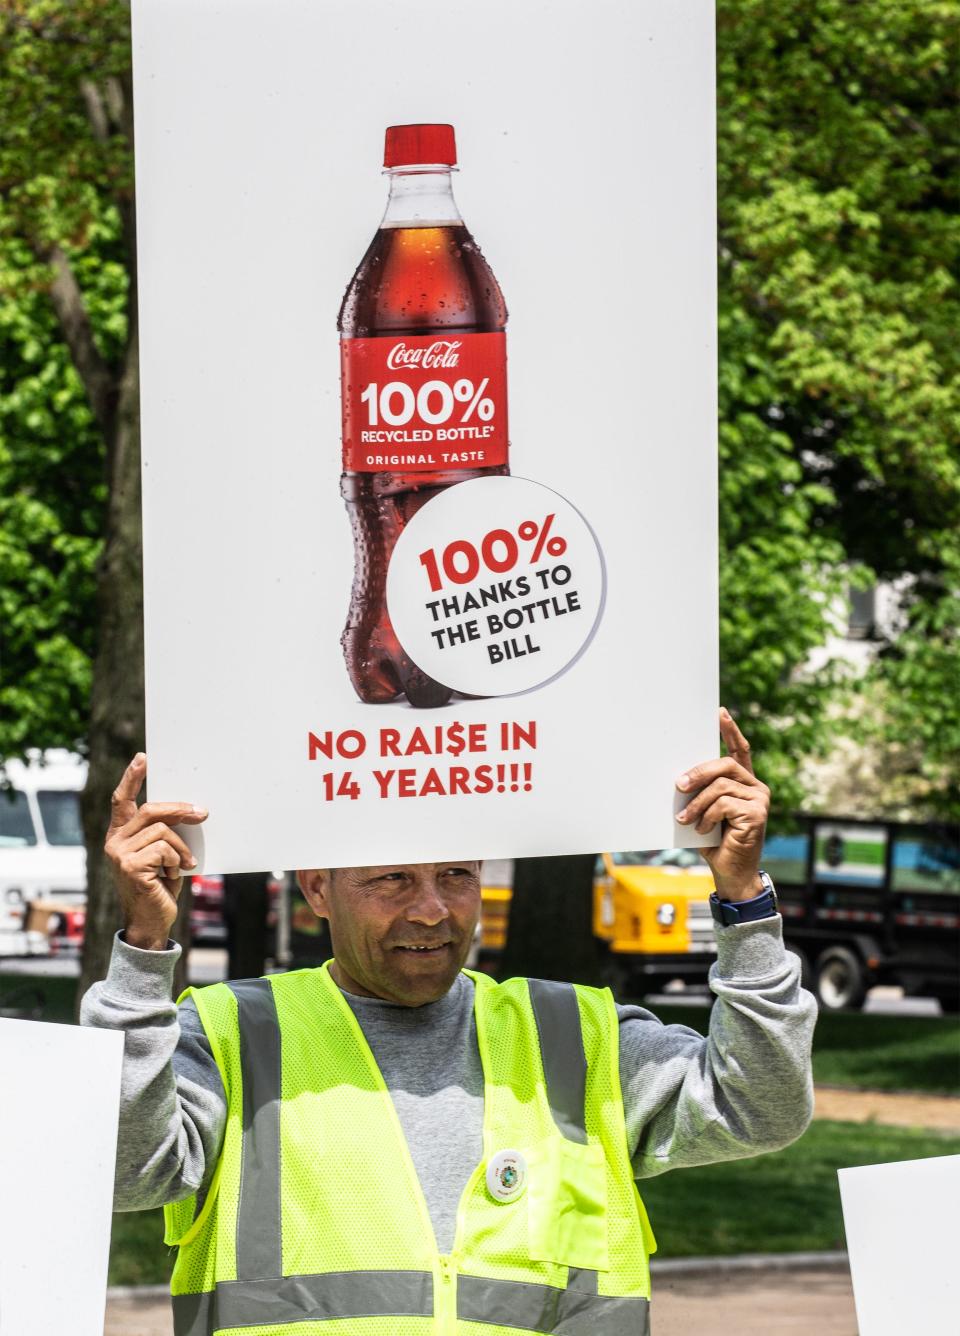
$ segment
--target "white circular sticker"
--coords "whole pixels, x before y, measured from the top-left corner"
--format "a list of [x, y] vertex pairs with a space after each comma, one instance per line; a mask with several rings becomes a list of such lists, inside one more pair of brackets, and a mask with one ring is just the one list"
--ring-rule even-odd
[[465, 695], [489, 697], [525, 692], [556, 677], [580, 655], [597, 628], [604, 600], [605, 576], [602, 556], [592, 530], [578, 510], [555, 491], [529, 480], [506, 476], [476, 478], [449, 488], [428, 501], [410, 520], [394, 548], [387, 575], [387, 605], [393, 628], [405, 652], [429, 677]]
[[501, 1201], [510, 1201], [516, 1199], [525, 1190], [527, 1178], [527, 1164], [523, 1154], [515, 1150], [504, 1149], [491, 1157], [486, 1169], [486, 1182], [488, 1190], [495, 1199]]

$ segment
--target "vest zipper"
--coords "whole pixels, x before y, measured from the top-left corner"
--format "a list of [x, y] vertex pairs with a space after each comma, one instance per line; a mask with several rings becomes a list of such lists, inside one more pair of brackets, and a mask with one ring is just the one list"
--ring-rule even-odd
[[435, 1329], [437, 1336], [453, 1336], [457, 1328], [456, 1305], [456, 1284], [457, 1268], [454, 1256], [438, 1254], [439, 1270], [439, 1283], [436, 1288]]
[[483, 1148], [480, 1162], [474, 1169], [458, 1203], [452, 1254], [440, 1254], [426, 1200], [395, 1105], [358, 1020], [329, 973], [329, 962], [319, 970], [324, 984], [340, 1009], [352, 1031], [377, 1087], [385, 1103], [385, 1110], [394, 1128], [423, 1224], [425, 1237], [430, 1243], [434, 1264], [434, 1331], [437, 1336], [457, 1336], [457, 1274], [461, 1264], [466, 1209], [478, 1179], [483, 1175], [490, 1150], [491, 1102], [486, 1093], [489, 1064], [482, 1036], [480, 989], [485, 985], [478, 983], [478, 976], [471, 974], [475, 988], [474, 1011], [485, 1084], [483, 1123]]

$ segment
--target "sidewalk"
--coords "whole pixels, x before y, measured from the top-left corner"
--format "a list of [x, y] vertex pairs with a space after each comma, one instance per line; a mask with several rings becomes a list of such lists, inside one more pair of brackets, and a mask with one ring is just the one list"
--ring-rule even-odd
[[953, 1096], [860, 1090], [817, 1085], [815, 1089], [815, 1118], [857, 1122], [866, 1122], [903, 1127], [918, 1127], [945, 1132], [960, 1132], [960, 1098]]
[[[815, 1332], [817, 1336], [858, 1336], [849, 1273], [845, 1265], [805, 1265], [801, 1268], [779, 1265], [742, 1266], [741, 1259], [730, 1259], [728, 1264], [707, 1259], [700, 1263], [668, 1263], [657, 1268], [653, 1283], [652, 1336], [781, 1336]], [[114, 1297], [108, 1301], [105, 1336], [173, 1336], [168, 1300], [149, 1289], [140, 1297]]]
[[691, 1273], [662, 1272], [653, 1278], [652, 1336], [768, 1336], [857, 1336], [857, 1324], [849, 1272], [846, 1266], [762, 1267], [752, 1270], [731, 1267], [723, 1270], [722, 1264], [715, 1269]]
[[173, 1336], [173, 1327], [169, 1298], [157, 1296], [153, 1287], [146, 1287], [141, 1296], [117, 1298], [108, 1296], [104, 1336]]

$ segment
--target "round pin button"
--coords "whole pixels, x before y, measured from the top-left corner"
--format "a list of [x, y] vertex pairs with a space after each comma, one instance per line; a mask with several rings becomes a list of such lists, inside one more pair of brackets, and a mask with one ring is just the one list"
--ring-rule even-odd
[[498, 1152], [489, 1160], [486, 1171], [486, 1182], [488, 1190], [493, 1198], [499, 1201], [512, 1201], [522, 1194], [526, 1186], [527, 1176], [527, 1166], [525, 1158], [521, 1152], [509, 1148]]

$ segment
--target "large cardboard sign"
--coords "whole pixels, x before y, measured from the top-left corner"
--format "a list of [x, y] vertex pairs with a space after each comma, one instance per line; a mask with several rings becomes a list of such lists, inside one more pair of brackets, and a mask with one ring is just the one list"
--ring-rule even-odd
[[843, 1169], [838, 1174], [860, 1336], [901, 1336], [908, 1332], [936, 1336], [955, 1331], [960, 1293], [957, 1275], [957, 1203], [960, 1198], [960, 1156], [956, 1155]]
[[210, 0], [137, 0], [133, 3], [150, 797], [206, 805], [211, 818], [190, 838], [207, 871], [549, 854], [698, 843], [674, 822], [676, 774], [717, 752], [716, 442], [714, 24], [709, 0], [622, 2], [283, 0], [224, 5]]
[[0, 1019], [0, 1070], [3, 1074], [3, 1096], [0, 1100], [0, 1193], [5, 1207], [0, 1213], [0, 1331], [6, 1336], [47, 1336], [58, 1331], [76, 1336], [103, 1336], [121, 1072], [124, 1039], [121, 1033], [30, 1021]]

